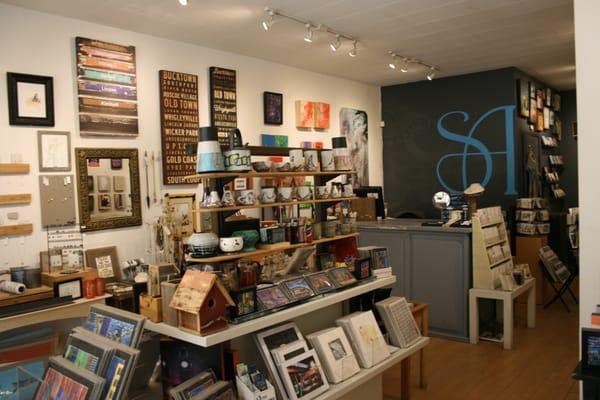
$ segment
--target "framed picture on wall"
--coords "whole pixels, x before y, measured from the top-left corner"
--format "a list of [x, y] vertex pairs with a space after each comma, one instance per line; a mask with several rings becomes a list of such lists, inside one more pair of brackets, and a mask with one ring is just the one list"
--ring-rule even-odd
[[531, 81], [529, 81], [529, 97], [533, 99], [534, 98], [536, 97], [536, 89], [535, 82]]
[[283, 113], [282, 106], [283, 102], [281, 93], [265, 92], [263, 93], [264, 113], [264, 124], [275, 125], [282, 125], [283, 121]]
[[38, 131], [38, 148], [39, 168], [40, 172], [50, 172], [69, 171], [71, 168], [70, 136], [69, 132]]
[[9, 121], [10, 125], [30, 126], [54, 126], [53, 77], [41, 76], [7, 72], [8, 105], [9, 111]]
[[520, 116], [525, 118], [529, 117], [529, 108], [530, 104], [529, 97], [529, 87], [528, 82], [522, 79], [519, 79], [518, 82], [519, 103], [520, 107], [519, 106], [520, 112]]
[[537, 120], [537, 102], [535, 98], [531, 98], [530, 101], [530, 106], [529, 113], [530, 111], [529, 118], [529, 122], [534, 125]]
[[536, 92], [536, 101], [537, 107], [540, 111], [541, 110], [543, 109], [544, 101], [544, 93], [543, 89], [537, 89]]

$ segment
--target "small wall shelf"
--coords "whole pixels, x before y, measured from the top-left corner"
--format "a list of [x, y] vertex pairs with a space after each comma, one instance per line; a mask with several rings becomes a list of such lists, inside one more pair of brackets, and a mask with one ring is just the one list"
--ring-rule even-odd
[[196, 209], [196, 213], [209, 213], [213, 212], [236, 211], [240, 209], [252, 209], [261, 208], [293, 206], [303, 204], [331, 203], [335, 203], [343, 201], [348, 201], [357, 199], [357, 197], [353, 196], [351, 197], [346, 197], [310, 200], [298, 201], [279, 202], [259, 204], [249, 205], [240, 205], [225, 207], [215, 207], [211, 208], [205, 207], [200, 207]]
[[5, 236], [24, 235], [33, 233], [33, 224], [20, 224], [18, 225], [12, 225], [0, 226], [0, 237]]
[[253, 178], [286, 177], [309, 176], [335, 176], [345, 174], [351, 174], [355, 175], [357, 171], [316, 171], [312, 172], [308, 171], [272, 172], [261, 172], [250, 171], [246, 172], [219, 172], [196, 174], [183, 177], [186, 180], [211, 179], [222, 178]]
[[0, 174], [28, 174], [30, 169], [30, 168], [29, 164], [23, 163], [0, 163]]
[[31, 194], [25, 193], [27, 194], [14, 194], [0, 195], [0, 205], [8, 205], [23, 204], [27, 204], [31, 202]]

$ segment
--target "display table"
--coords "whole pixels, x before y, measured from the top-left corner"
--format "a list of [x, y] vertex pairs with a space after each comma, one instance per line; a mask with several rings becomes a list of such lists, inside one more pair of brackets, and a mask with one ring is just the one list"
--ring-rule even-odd
[[111, 297], [110, 293], [90, 299], [83, 298], [75, 300], [71, 303], [45, 309], [25, 313], [8, 317], [0, 318], [0, 333], [25, 326], [64, 319], [77, 318], [83, 318], [87, 317], [91, 305], [97, 303], [104, 304], [106, 298]]
[[542, 235], [530, 236], [516, 235], [516, 243], [515, 264], [528, 264], [533, 277], [536, 278], [538, 283], [536, 289], [536, 304], [540, 305], [544, 304], [547, 293], [545, 293], [544, 274], [542, 268], [539, 264], [539, 249], [547, 245], [548, 243], [548, 235]]
[[469, 290], [470, 316], [470, 344], [477, 344], [479, 341], [479, 310], [478, 299], [482, 298], [499, 300], [503, 301], [503, 339], [504, 349], [512, 349], [513, 333], [513, 307], [514, 299], [527, 292], [527, 328], [535, 328], [535, 323], [536, 303], [535, 294], [536, 278], [531, 278], [522, 285], [512, 291], [477, 289], [473, 288]]
[[387, 247], [390, 263], [398, 280], [393, 286], [392, 295], [399, 296], [426, 302], [430, 305], [429, 316], [429, 329], [432, 335], [461, 340], [467, 342], [469, 338], [468, 319], [468, 290], [472, 287], [471, 244], [471, 228], [465, 228], [422, 226], [422, 223], [431, 220], [411, 219], [387, 219], [382, 221], [360, 222], [357, 227], [360, 234], [358, 241], [359, 246], [374, 246]]

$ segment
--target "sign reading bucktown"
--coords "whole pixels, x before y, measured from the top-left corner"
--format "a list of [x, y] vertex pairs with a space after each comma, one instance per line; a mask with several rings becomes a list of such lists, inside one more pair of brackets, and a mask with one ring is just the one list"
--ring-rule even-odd
[[159, 74], [160, 81], [161, 123], [163, 179], [163, 184], [170, 185], [197, 183], [198, 181], [182, 179], [187, 175], [192, 175], [196, 173], [196, 154], [188, 155], [185, 147], [191, 144], [196, 145], [198, 141], [199, 118], [198, 111], [198, 79], [197, 75], [161, 70]]

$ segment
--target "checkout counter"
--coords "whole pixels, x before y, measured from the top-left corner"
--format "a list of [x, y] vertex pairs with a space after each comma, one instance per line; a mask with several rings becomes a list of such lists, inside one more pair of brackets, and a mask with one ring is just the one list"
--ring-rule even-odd
[[464, 341], [468, 341], [468, 290], [472, 287], [471, 242], [471, 227], [424, 226], [423, 224], [432, 220], [412, 219], [386, 219], [379, 221], [364, 221], [358, 223], [359, 239], [359, 246], [380, 246], [388, 248], [389, 261], [397, 278], [391, 294], [429, 303], [429, 331], [431, 335]]

